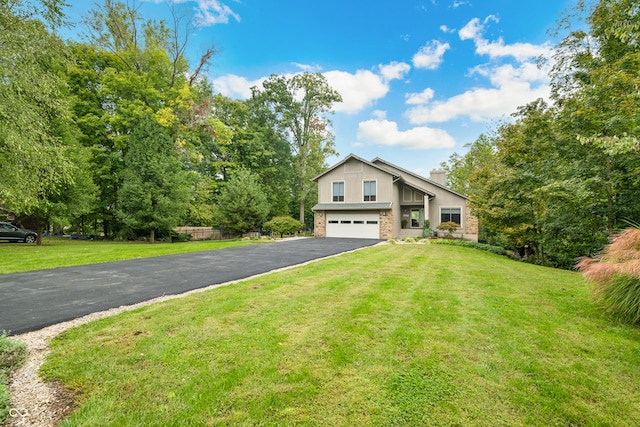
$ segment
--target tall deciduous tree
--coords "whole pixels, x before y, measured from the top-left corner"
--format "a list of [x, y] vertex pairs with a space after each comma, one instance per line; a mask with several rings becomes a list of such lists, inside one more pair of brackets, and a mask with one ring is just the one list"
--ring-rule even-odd
[[326, 166], [325, 159], [330, 155], [335, 154], [333, 136], [329, 129], [330, 122], [325, 115], [331, 112], [333, 104], [342, 101], [340, 94], [329, 86], [323, 75], [319, 73], [305, 73], [296, 75], [289, 79], [283, 76], [273, 75], [263, 83], [263, 90], [253, 87], [253, 101], [261, 102], [267, 107], [275, 119], [279, 130], [283, 136], [289, 143], [293, 157], [296, 180], [295, 186], [299, 202], [299, 220], [304, 223], [305, 219], [305, 202], [312, 188], [311, 178], [317, 174]]
[[0, 204], [19, 214], [32, 214], [37, 210], [41, 212], [46, 211], [48, 195], [59, 193], [61, 184], [72, 180], [72, 165], [64, 148], [69, 142], [57, 131], [68, 126], [71, 121], [66, 99], [65, 85], [59, 74], [67, 61], [65, 44], [50, 31], [62, 21], [63, 0], [36, 1], [15, 0], [0, 2], [0, 94], [0, 174], [2, 181], [0, 188]]
[[463, 155], [454, 152], [449, 158], [448, 162], [443, 162], [441, 165], [447, 173], [447, 184], [450, 188], [463, 194], [470, 195], [477, 192], [473, 187], [477, 181], [474, 176], [478, 172], [495, 164], [496, 160], [496, 148], [494, 139], [482, 133], [473, 143], [466, 144], [467, 152]]
[[[271, 208], [270, 216], [284, 215], [289, 213], [291, 197], [292, 163], [291, 155], [288, 143], [274, 129], [275, 124], [270, 122], [261, 105], [251, 101], [236, 101], [217, 94], [212, 101], [212, 116], [224, 126], [224, 130], [216, 131], [215, 143], [213, 147], [220, 165], [220, 176], [224, 178], [235, 169], [242, 167], [248, 169], [258, 177], [266, 192]], [[225, 134], [229, 136], [227, 142], [222, 138]]]
[[122, 185], [118, 193], [119, 199], [119, 212], [124, 223], [135, 232], [148, 232], [153, 244], [156, 231], [166, 231], [175, 227], [186, 212], [190, 194], [187, 178], [171, 138], [152, 116], [147, 115], [140, 120], [128, 138], [128, 150], [124, 157], [124, 165]]
[[636, 155], [639, 148], [640, 118], [640, 46], [637, 41], [640, 30], [640, 13], [636, 0], [600, 0], [589, 3], [579, 1], [578, 12], [586, 14], [587, 26], [571, 32], [559, 44], [552, 73], [552, 107], [538, 101], [520, 108], [515, 115], [515, 121], [501, 126], [491, 138], [495, 149], [494, 163], [470, 173], [467, 168], [483, 153], [473, 146], [465, 156], [452, 156], [450, 166], [453, 178], [466, 177], [471, 181], [467, 186], [483, 229], [489, 230], [488, 236], [519, 250], [532, 260], [564, 267], [572, 267], [579, 256], [594, 255], [626, 220], [640, 217], [640, 204], [636, 196], [640, 190], [640, 158]]
[[209, 203], [213, 194], [206, 194], [211, 185], [210, 177], [195, 173], [200, 157], [199, 146], [213, 138], [214, 130], [209, 120], [210, 88], [197, 74], [209, 61], [214, 51], [210, 49], [196, 71], [188, 79], [188, 65], [185, 55], [192, 29], [188, 16], [178, 14], [172, 6], [173, 22], [146, 20], [140, 12], [141, 1], [129, 1], [103, 0], [85, 18], [87, 44], [73, 44], [76, 61], [67, 73], [73, 96], [76, 122], [81, 130], [81, 142], [93, 150], [92, 162], [95, 181], [99, 188], [99, 202], [94, 211], [98, 224], [102, 225], [105, 236], [115, 236], [123, 224], [114, 214], [117, 210], [118, 191], [121, 185], [123, 161], [132, 128], [138, 119], [151, 112], [174, 141], [186, 169], [193, 172], [191, 182], [194, 189], [198, 189], [189, 220], [210, 221], [210, 216], [200, 203]]
[[640, 99], [637, 92], [640, 87], [640, 47], [638, 40], [640, 25], [640, 13], [637, 2], [632, 0], [620, 0], [612, 1], [600, 0], [589, 6], [582, 1], [577, 6], [589, 12], [586, 18], [588, 30], [581, 29], [573, 31], [561, 41], [556, 57], [557, 61], [552, 73], [554, 98], [561, 109], [569, 128], [581, 143], [598, 148], [601, 153], [597, 168], [603, 171], [600, 175], [602, 188], [606, 194], [606, 212], [608, 233], [612, 236], [621, 218], [620, 213], [630, 209], [622, 209], [619, 202], [626, 197], [619, 197], [628, 190], [630, 182], [626, 179], [621, 179], [620, 175], [628, 175], [630, 167], [637, 169], [637, 163], [634, 167], [629, 162], [640, 149]]

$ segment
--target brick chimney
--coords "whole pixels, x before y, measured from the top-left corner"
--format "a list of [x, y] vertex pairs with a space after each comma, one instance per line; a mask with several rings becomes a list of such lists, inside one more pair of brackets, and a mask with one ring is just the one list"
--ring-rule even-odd
[[434, 169], [430, 172], [430, 176], [429, 178], [430, 180], [442, 185], [446, 185], [446, 173], [444, 170], [440, 169]]

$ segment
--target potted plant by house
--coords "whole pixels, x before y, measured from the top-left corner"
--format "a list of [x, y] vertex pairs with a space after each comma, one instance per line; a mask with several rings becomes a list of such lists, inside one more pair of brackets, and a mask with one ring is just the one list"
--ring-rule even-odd
[[402, 219], [401, 221], [401, 225], [403, 229], [407, 228], [408, 222], [408, 220], [406, 219]]

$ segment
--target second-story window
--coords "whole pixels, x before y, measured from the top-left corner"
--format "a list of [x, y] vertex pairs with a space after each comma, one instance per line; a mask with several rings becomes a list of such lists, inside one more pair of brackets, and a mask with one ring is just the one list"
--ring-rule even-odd
[[364, 181], [364, 201], [376, 201], [376, 181]]
[[333, 184], [332, 197], [333, 202], [344, 202], [344, 182], [334, 182]]

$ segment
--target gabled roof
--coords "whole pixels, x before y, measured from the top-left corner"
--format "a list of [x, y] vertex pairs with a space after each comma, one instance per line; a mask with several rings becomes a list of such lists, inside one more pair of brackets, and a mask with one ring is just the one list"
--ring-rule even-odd
[[[426, 194], [432, 197], [436, 195], [434, 193], [421, 186], [406, 180], [403, 175], [407, 175], [449, 192], [465, 199], [470, 199], [465, 195], [457, 192], [444, 185], [424, 177], [393, 164], [378, 157], [374, 158], [371, 162], [359, 157], [352, 153], [340, 161], [312, 179], [312, 181], [316, 181], [326, 174], [334, 170], [348, 161], [353, 159], [386, 173], [392, 176], [394, 180], [398, 180], [408, 186]], [[399, 170], [403, 174], [397, 174]]]
[[407, 181], [402, 178], [400, 180], [403, 184], [404, 185], [412, 188], [420, 192], [422, 192], [426, 194], [431, 197], [434, 197], [435, 195], [434, 193], [427, 190], [419, 186]]
[[369, 166], [389, 174], [396, 178], [401, 178], [397, 174], [391, 171], [357, 156], [353, 154], [350, 154], [342, 160], [321, 173], [312, 179], [312, 181], [317, 181], [321, 177], [326, 174], [332, 171], [345, 163], [349, 160], [353, 159], [361, 162]]
[[[384, 166], [395, 168], [403, 173], [424, 181], [430, 184], [466, 199], [469, 198], [465, 195], [457, 192], [444, 185], [443, 185], [432, 180], [419, 175], [393, 164], [378, 157], [376, 157], [370, 163], [375, 164], [380, 168], [394, 175], [396, 172], [387, 169], [386, 170]], [[417, 187], [413, 184], [407, 182], [401, 176], [403, 183], [410, 186], [427, 193], [433, 196], [433, 194], [424, 189]], [[382, 165], [377, 165], [377, 163], [381, 163]]]

